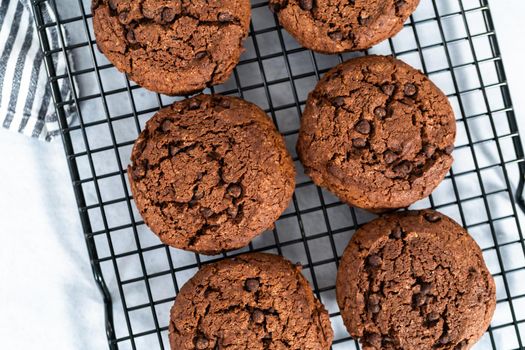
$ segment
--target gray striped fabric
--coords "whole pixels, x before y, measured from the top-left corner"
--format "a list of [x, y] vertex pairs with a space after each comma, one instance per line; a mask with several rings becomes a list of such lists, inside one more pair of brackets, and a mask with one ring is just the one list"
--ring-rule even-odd
[[[0, 0], [0, 122], [4, 128], [20, 132], [26, 135], [48, 141], [52, 140], [54, 136], [58, 135], [59, 129], [58, 119], [52, 101], [50, 87], [47, 83], [47, 77], [37, 32], [29, 0]], [[65, 74], [67, 69], [64, 53], [53, 56], [53, 62], [57, 75]], [[59, 48], [59, 34], [56, 27], [52, 27], [46, 32], [52, 48]], [[46, 1], [41, 6], [46, 23], [54, 22], [56, 18]], [[71, 94], [71, 89], [65, 78], [61, 79], [61, 96], [69, 98]], [[73, 113], [67, 113], [72, 119]]]

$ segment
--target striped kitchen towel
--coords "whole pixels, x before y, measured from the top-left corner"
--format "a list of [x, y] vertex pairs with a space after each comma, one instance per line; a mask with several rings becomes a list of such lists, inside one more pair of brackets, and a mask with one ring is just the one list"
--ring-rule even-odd
[[[4, 128], [17, 131], [26, 135], [49, 141], [59, 133], [58, 117], [53, 106], [50, 87], [47, 81], [46, 70], [44, 64], [44, 57], [40, 47], [37, 31], [29, 0], [0, 0], [0, 122]], [[67, 68], [64, 53], [53, 56], [53, 62], [57, 75], [65, 74]], [[59, 33], [56, 26], [47, 29], [47, 36], [52, 48], [59, 48]], [[47, 2], [41, 2], [41, 6], [45, 23], [55, 22], [56, 16]], [[72, 90], [66, 79], [62, 79], [60, 84], [61, 96], [69, 99]], [[68, 118], [73, 118], [74, 113], [69, 112]]]

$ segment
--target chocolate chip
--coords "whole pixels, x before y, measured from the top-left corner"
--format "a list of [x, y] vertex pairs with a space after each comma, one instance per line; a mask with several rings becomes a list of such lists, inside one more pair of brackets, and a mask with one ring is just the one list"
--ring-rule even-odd
[[436, 147], [430, 144], [425, 144], [422, 150], [423, 152], [427, 158], [431, 158], [434, 153], [435, 153]]
[[134, 166], [132, 168], [132, 177], [135, 181], [139, 180], [145, 176], [147, 171], [148, 162], [145, 159]]
[[238, 198], [241, 196], [242, 192], [242, 188], [240, 185], [236, 184], [232, 184], [228, 186], [227, 191], [228, 195], [229, 195], [234, 198]]
[[450, 342], [450, 338], [448, 334], [447, 333], [443, 333], [439, 339], [438, 342], [443, 345], [444, 345]]
[[367, 259], [367, 264], [372, 267], [379, 267], [382, 263], [382, 259], [380, 256], [373, 254], [375, 255], [370, 255]]
[[341, 41], [343, 39], [343, 35], [341, 31], [336, 31], [328, 34], [331, 39], [335, 41]]
[[415, 103], [416, 102], [412, 99], [407, 97], [405, 97], [401, 99], [400, 102], [408, 106], [413, 106]]
[[337, 97], [333, 100], [334, 106], [335, 104], [338, 108], [339, 107], [343, 106], [345, 101], [344, 102], [344, 97], [340, 96], [338, 97]]
[[221, 103], [219, 104], [224, 108], [230, 108], [231, 103], [230, 102], [228, 99], [222, 99]]
[[168, 23], [172, 22], [175, 18], [175, 11], [171, 8], [166, 7], [166, 8], [163, 9], [161, 15], [161, 21], [164, 23]]
[[427, 302], [427, 297], [423, 294], [415, 294], [414, 297], [414, 304], [416, 307], [420, 307], [426, 304]]
[[379, 305], [380, 301], [380, 299], [378, 295], [376, 294], [370, 294], [368, 298], [368, 304], [371, 305]]
[[195, 191], [195, 192], [193, 196], [193, 199], [198, 200], [202, 199], [204, 196], [204, 191], [198, 191], [198, 193], [196, 188]]
[[233, 219], [237, 217], [238, 213], [238, 207], [229, 207], [227, 210], [228, 215], [232, 218], [233, 218]]
[[277, 1], [270, 3], [269, 5], [272, 12], [277, 14], [280, 11], [287, 6], [288, 1], [277, 0]]
[[420, 293], [425, 294], [429, 294], [429, 293], [432, 289], [432, 284], [427, 282], [422, 282], [420, 285]]
[[387, 164], [391, 164], [397, 160], [398, 159], [398, 155], [394, 152], [390, 150], [386, 150], [384, 154], [384, 159]]
[[204, 207], [200, 209], [200, 211], [204, 218], [210, 218], [213, 214], [213, 210], [212, 210], [209, 208]]
[[354, 138], [352, 141], [354, 147], [357, 148], [362, 148], [366, 147], [366, 139], [362, 138]]
[[397, 153], [399, 153], [403, 151], [404, 149], [403, 145], [401, 143], [397, 143], [392, 145], [391, 144], [390, 149]]
[[201, 350], [207, 349], [209, 345], [209, 341], [203, 336], [199, 336], [195, 341], [195, 345], [196, 349]]
[[200, 108], [200, 104], [199, 101], [195, 100], [191, 100], [190, 104], [189, 105], [189, 109], [191, 110], [195, 110]]
[[179, 147], [175, 145], [171, 145], [169, 149], [169, 155], [173, 157], [177, 155], [179, 153], [180, 149]]
[[127, 41], [131, 44], [136, 44], [137, 42], [134, 31], [131, 29], [127, 32], [126, 37]]
[[453, 153], [454, 149], [454, 145], [450, 145], [445, 148], [445, 153], [449, 155]]
[[376, 333], [365, 333], [364, 337], [363, 338], [363, 343], [373, 346], [377, 348], [380, 348], [381, 342], [382, 339], [380, 335]]
[[363, 17], [359, 16], [358, 18], [358, 22], [360, 25], [364, 25], [365, 26], [371, 23], [372, 19], [371, 17]]
[[272, 344], [272, 336], [269, 334], [265, 335], [264, 336], [262, 339], [263, 349], [269, 349], [271, 344]]
[[393, 93], [395, 89], [395, 85], [391, 84], [386, 84], [382, 86], [381, 89], [385, 94], [391, 96]]
[[377, 118], [382, 119], [386, 117], [387, 113], [386, 109], [382, 107], [378, 107], [374, 109], [374, 114]]
[[441, 220], [441, 216], [439, 216], [439, 214], [433, 212], [429, 212], [424, 214], [424, 217], [428, 222], [433, 223], [437, 222]]
[[308, 11], [312, 10], [313, 6], [313, 0], [300, 0], [299, 3], [300, 6], [302, 10]]
[[369, 134], [371, 130], [371, 126], [369, 122], [366, 120], [363, 120], [359, 121], [355, 127], [356, 131], [362, 134]]
[[401, 239], [403, 234], [401, 227], [397, 226], [399, 227], [394, 228], [391, 233], [391, 237], [395, 239]]
[[388, 337], [389, 336], [384, 336], [382, 339], [382, 345], [389, 344], [389, 343], [393, 343], [395, 342], [394, 338]]
[[332, 73], [331, 74], [329, 78], [331, 79], [329, 80], [334, 80], [341, 77], [342, 73], [342, 71], [340, 71], [339, 69], [337, 70]]
[[161, 195], [166, 197], [170, 197], [173, 198], [176, 194], [175, 190], [171, 187], [164, 187], [160, 192]]
[[467, 349], [468, 343], [468, 341], [466, 340], [462, 340], [461, 342], [457, 344], [454, 348], [454, 350], [462, 350]]
[[406, 1], [404, 0], [396, 0], [395, 3], [395, 5], [398, 10], [400, 9], [406, 5]]
[[108, 4], [111, 10], [116, 10], [117, 8], [117, 4], [116, 0], [109, 0]]
[[196, 60], [197, 59], [201, 59], [207, 56], [207, 52], [205, 51], [199, 51], [201, 52], [197, 52], [195, 55]]
[[378, 295], [376, 294], [371, 294], [368, 299], [368, 301], [367, 306], [369, 311], [373, 313], [378, 313], [380, 310], [380, 305], [379, 307], [380, 300]]
[[414, 96], [417, 92], [417, 87], [413, 84], [409, 83], [405, 85], [404, 90], [404, 94], [407, 96]]
[[260, 324], [264, 322], [265, 318], [265, 317], [264, 313], [260, 310], [254, 310], [251, 317], [252, 317], [252, 319], [255, 323]]
[[433, 311], [428, 314], [426, 319], [428, 323], [433, 323], [439, 320], [440, 316], [440, 314], [434, 311]]
[[368, 310], [372, 313], [377, 314], [375, 313], [379, 313], [380, 309], [381, 309], [379, 305], [369, 305], [368, 308]]
[[403, 162], [397, 165], [393, 168], [393, 170], [397, 175], [402, 177], [406, 176], [412, 171], [413, 167], [412, 163], [408, 161], [403, 161]]
[[168, 132], [170, 129], [172, 122], [171, 120], [164, 120], [161, 125], [161, 130], [164, 132]]
[[218, 18], [219, 22], [231, 22], [234, 18], [234, 17], [231, 13], [227, 12], [221, 12], [220, 14], [219, 12]]
[[119, 13], [118, 18], [120, 23], [125, 24], [127, 23], [128, 16], [128, 12], [126, 11], [122, 11], [124, 12]]
[[251, 279], [247, 279], [245, 283], [245, 289], [250, 292], [254, 292], [258, 290], [260, 285], [260, 284], [259, 280], [254, 278], [249, 278]]
[[221, 155], [217, 152], [216, 151], [212, 151], [208, 153], [206, 157], [208, 161], [209, 160], [217, 160], [221, 159]]
[[135, 167], [132, 171], [132, 177], [134, 181], [138, 181], [139, 180], [145, 176], [145, 170], [139, 167]]

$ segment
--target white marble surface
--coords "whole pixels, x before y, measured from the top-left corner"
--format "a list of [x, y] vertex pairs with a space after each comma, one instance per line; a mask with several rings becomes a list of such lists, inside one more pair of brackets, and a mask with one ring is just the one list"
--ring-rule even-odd
[[[103, 310], [100, 296], [93, 281], [65, 159], [60, 141], [49, 144], [36, 141], [0, 129], [0, 316], [0, 349], [103, 349], [107, 348], [103, 326]], [[523, 23], [525, 4], [524, 0], [492, 0], [490, 2], [515, 108], [521, 131], [525, 135], [525, 66], [522, 61], [525, 56], [525, 27]]]

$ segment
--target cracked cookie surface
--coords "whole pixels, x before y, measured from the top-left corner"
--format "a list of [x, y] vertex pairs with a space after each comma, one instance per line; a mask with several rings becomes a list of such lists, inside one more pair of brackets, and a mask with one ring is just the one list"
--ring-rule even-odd
[[251, 9], [250, 0], [92, 0], [93, 25], [98, 47], [115, 66], [119, 70], [128, 74], [129, 78], [147, 89], [169, 95], [189, 94], [226, 81], [237, 63], [243, 50], [242, 44], [248, 33]]
[[452, 153], [456, 130], [454, 114], [446, 96], [423, 74], [406, 64], [391, 57], [367, 56], [349, 60], [335, 67], [323, 77], [308, 98], [301, 122], [297, 151], [306, 172], [317, 185], [325, 187], [347, 203], [366, 209], [376, 211], [405, 207], [429, 195], [445, 176], [453, 163]]
[[417, 6], [420, 0], [270, 0], [269, 5], [271, 10], [276, 13], [282, 26], [303, 46], [314, 51], [325, 53], [338, 53], [366, 49], [377, 43], [393, 36], [402, 29], [404, 23]]
[[256, 236], [269, 228], [285, 209], [290, 201], [295, 185], [295, 169], [282, 137], [264, 112], [255, 105], [238, 98], [215, 95], [198, 95], [161, 110], [147, 122], [145, 130], [140, 134], [133, 149], [128, 173], [135, 202], [146, 224], [168, 245], [205, 254], [212, 254], [244, 247]]
[[443, 349], [458, 350], [469, 349], [483, 334], [489, 326], [496, 305], [494, 281], [485, 264], [480, 248], [464, 229], [448, 217], [432, 210], [402, 212], [385, 216], [369, 223], [360, 228], [352, 238], [342, 257], [337, 277], [336, 293], [343, 320], [350, 334], [360, 339], [364, 349]]
[[205, 266], [183, 286], [171, 310], [171, 319], [169, 328], [171, 348], [179, 350], [187, 349], [262, 350], [292, 349], [297, 350], [329, 350], [333, 336], [328, 313], [323, 306], [314, 296], [310, 286], [297, 267], [280, 256], [260, 253], [251, 253]]

